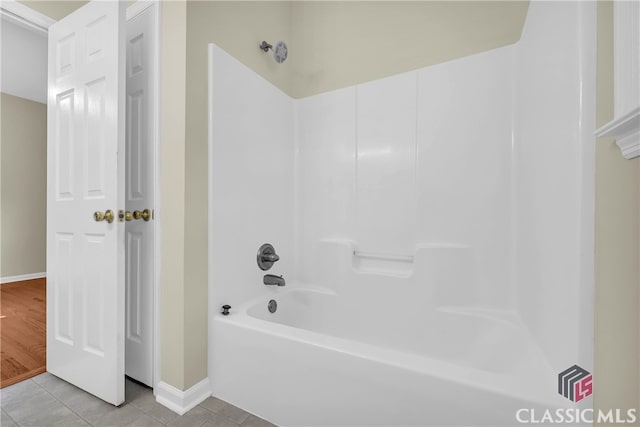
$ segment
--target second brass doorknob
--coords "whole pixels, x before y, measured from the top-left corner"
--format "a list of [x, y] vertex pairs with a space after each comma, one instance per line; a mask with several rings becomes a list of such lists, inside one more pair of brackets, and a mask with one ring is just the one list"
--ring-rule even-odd
[[149, 221], [151, 218], [151, 213], [149, 209], [144, 209], [143, 211], [139, 211], [137, 210], [133, 212], [133, 219], [137, 220], [142, 219], [145, 221]]

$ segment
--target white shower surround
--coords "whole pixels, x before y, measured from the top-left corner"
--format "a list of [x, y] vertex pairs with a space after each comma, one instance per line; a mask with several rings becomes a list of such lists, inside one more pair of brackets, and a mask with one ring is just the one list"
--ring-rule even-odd
[[[403, 74], [299, 100], [292, 99], [220, 49], [210, 45], [210, 243], [210, 302], [209, 374], [214, 394], [280, 425], [514, 425], [517, 407], [549, 408], [577, 406], [556, 394], [556, 374], [574, 363], [592, 369], [593, 279], [593, 207], [595, 92], [595, 4], [578, 2], [556, 3], [532, 2], [521, 40], [514, 45]], [[265, 287], [254, 254], [265, 241], [273, 244], [281, 258], [270, 272], [286, 276], [287, 288]], [[279, 302], [279, 312], [270, 316], [265, 305], [271, 297]], [[222, 304], [232, 304], [231, 316], [217, 314]], [[577, 407], [591, 407], [587, 397]]]

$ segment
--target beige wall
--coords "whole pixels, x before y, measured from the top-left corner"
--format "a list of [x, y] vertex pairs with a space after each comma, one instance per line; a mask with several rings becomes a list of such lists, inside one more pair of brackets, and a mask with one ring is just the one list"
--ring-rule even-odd
[[[189, 104], [206, 102], [207, 44], [213, 42], [271, 82], [283, 90], [288, 91], [291, 73], [288, 61], [281, 65], [272, 60], [271, 53], [266, 54], [259, 50], [258, 46], [263, 39], [275, 44], [277, 40], [290, 41], [292, 37], [291, 30], [291, 11], [293, 2], [281, 1], [189, 1], [188, 6], [188, 75], [198, 78], [194, 83], [189, 79], [188, 84], [192, 89], [189, 93]], [[192, 101], [191, 97], [198, 94], [202, 95]], [[202, 89], [200, 94], [196, 89]], [[203, 116], [207, 116], [205, 110]]]
[[293, 75], [289, 92], [293, 97], [303, 97], [443, 62], [514, 43], [519, 40], [528, 8], [528, 1], [334, 1], [306, 1], [292, 3], [292, 38], [288, 41], [291, 58], [283, 66], [291, 67]]
[[1, 95], [0, 118], [1, 125], [0, 138], [0, 149], [2, 153], [0, 168], [0, 227], [2, 234], [0, 253], [0, 277], [5, 277], [46, 272], [46, 128], [47, 118], [46, 105], [3, 93]]
[[[640, 158], [626, 161], [612, 138], [602, 138], [597, 141], [596, 156], [595, 303], [594, 401], [596, 409], [623, 408], [640, 408], [640, 319], [639, 315], [640, 299]], [[611, 2], [598, 2], [597, 112], [597, 127], [601, 126], [613, 119], [613, 19]]]
[[[527, 1], [331, 1], [295, 1], [291, 2], [269, 1], [196, 1], [188, 3], [189, 17], [189, 37], [198, 45], [188, 44], [189, 53], [201, 52], [203, 59], [190, 54], [189, 65], [207, 59], [203, 45], [214, 42], [278, 87], [293, 97], [304, 97], [450, 60], [514, 43], [519, 39], [528, 6]], [[263, 39], [273, 44], [279, 40], [285, 41], [289, 48], [289, 57], [283, 65], [274, 62], [271, 53], [265, 54], [256, 48]]]
[[[186, 27], [187, 23], [186, 10], [186, 2], [182, 1], [162, 2], [161, 45], [161, 84], [160, 175], [160, 206], [158, 219], [161, 224], [160, 322], [161, 334], [161, 380], [181, 390], [188, 388], [191, 384], [185, 385], [185, 371], [190, 369], [189, 352], [186, 346], [185, 316], [191, 309], [185, 302], [186, 287], [184, 277], [185, 269], [185, 129]], [[201, 314], [204, 318], [202, 327], [206, 328], [206, 310]], [[202, 380], [206, 375], [206, 369], [198, 371]]]
[[18, 0], [19, 3], [22, 3], [31, 8], [41, 13], [50, 17], [55, 20], [58, 20], [66, 16], [86, 3], [88, 1], [80, 0], [63, 1], [55, 0]]

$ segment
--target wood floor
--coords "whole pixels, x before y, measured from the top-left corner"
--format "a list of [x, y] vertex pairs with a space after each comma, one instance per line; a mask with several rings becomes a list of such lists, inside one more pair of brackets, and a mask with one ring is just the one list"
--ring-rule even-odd
[[43, 278], [0, 285], [0, 389], [32, 377], [46, 371], [46, 279]]

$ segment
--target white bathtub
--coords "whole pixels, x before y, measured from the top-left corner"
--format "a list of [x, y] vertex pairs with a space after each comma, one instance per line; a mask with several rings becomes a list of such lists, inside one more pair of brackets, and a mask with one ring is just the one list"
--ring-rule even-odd
[[[403, 307], [381, 307], [377, 321], [366, 320], [350, 310], [341, 309], [335, 294], [317, 289], [293, 289], [277, 298], [278, 308], [275, 314], [268, 311], [266, 301], [257, 301], [247, 309], [247, 314], [251, 317], [338, 338], [386, 348], [413, 355], [427, 355], [431, 358], [484, 371], [506, 374], [516, 372], [532, 364], [536, 357], [540, 357], [538, 349], [527, 340], [527, 335], [514, 322], [486, 313], [467, 310], [440, 309], [433, 313], [428, 322], [408, 321], [398, 325], [397, 318], [403, 317]], [[499, 351], [495, 349], [508, 349], [508, 351]]]
[[[294, 284], [273, 293], [279, 309], [273, 314], [266, 309], [270, 298], [258, 299], [233, 308], [229, 316], [214, 315], [212, 335], [215, 343], [212, 367], [213, 394], [281, 426], [499, 426], [517, 425], [515, 414], [519, 408], [537, 408], [540, 412], [564, 404], [555, 393], [556, 373], [551, 371], [523, 328], [508, 316], [479, 312], [439, 309], [429, 315], [430, 322], [408, 322], [401, 307], [380, 307], [375, 319], [344, 308], [335, 294], [322, 288], [304, 289]], [[403, 324], [402, 331], [393, 328]]]

